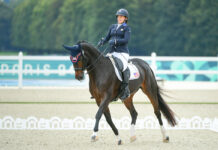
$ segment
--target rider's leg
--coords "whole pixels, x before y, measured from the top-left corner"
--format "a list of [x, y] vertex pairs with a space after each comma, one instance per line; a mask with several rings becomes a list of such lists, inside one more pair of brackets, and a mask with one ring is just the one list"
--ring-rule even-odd
[[128, 67], [129, 54], [125, 53], [120, 53], [120, 56], [122, 56], [122, 59], [121, 59], [123, 63], [123, 70], [122, 72], [123, 80], [121, 84], [121, 92], [122, 90], [121, 94], [120, 99], [123, 101], [130, 96], [129, 83], [130, 71]]
[[117, 58], [119, 58], [122, 62], [123, 66], [122, 67], [121, 73], [122, 71], [122, 76], [123, 80], [121, 84], [121, 89], [120, 98], [123, 102], [128, 96], [129, 98], [130, 93], [128, 85], [129, 81], [130, 73], [128, 66], [128, 64], [129, 54], [125, 53], [123, 53], [113, 52], [112, 55]]
[[122, 73], [123, 75], [123, 80], [121, 84], [121, 92], [122, 90], [121, 94], [122, 93], [120, 97], [121, 100], [123, 101], [130, 96], [130, 92], [128, 84], [129, 84], [129, 80], [130, 74], [129, 68], [125, 68], [127, 69]]

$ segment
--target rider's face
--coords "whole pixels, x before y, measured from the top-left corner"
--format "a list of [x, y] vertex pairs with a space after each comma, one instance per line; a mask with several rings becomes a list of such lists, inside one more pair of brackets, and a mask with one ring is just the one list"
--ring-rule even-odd
[[119, 15], [118, 14], [117, 19], [118, 24], [121, 24], [125, 22], [126, 18], [127, 17]]

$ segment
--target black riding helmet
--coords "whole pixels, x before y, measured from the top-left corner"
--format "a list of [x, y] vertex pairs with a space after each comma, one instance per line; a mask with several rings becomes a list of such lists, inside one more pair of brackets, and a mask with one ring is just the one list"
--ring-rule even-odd
[[116, 18], [118, 15], [125, 16], [127, 18], [126, 22], [128, 20], [129, 16], [128, 11], [125, 9], [122, 8], [120, 9], [116, 12]]

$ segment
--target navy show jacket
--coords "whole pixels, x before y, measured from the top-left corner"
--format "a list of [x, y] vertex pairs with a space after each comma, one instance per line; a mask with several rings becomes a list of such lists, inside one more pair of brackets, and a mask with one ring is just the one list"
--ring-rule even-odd
[[110, 45], [110, 53], [114, 52], [127, 53], [129, 54], [128, 43], [128, 42], [130, 39], [131, 30], [129, 26], [125, 23], [124, 23], [118, 28], [117, 29], [118, 24], [112, 24], [110, 27], [106, 37], [105, 38], [103, 42], [105, 43], [109, 41], [110, 40], [114, 40], [114, 44], [112, 45]]

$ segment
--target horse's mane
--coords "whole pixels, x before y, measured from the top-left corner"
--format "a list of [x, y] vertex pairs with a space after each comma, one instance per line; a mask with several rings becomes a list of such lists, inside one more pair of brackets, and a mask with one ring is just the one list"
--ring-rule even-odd
[[76, 43], [78, 44], [83, 44], [87, 46], [88, 47], [90, 47], [88, 48], [94, 52], [98, 53], [99, 55], [100, 52], [95, 46], [87, 41], [83, 40], [81, 40]]
[[88, 41], [82, 40], [81, 40], [77, 42], [77, 44], [86, 43], [88, 43]]

